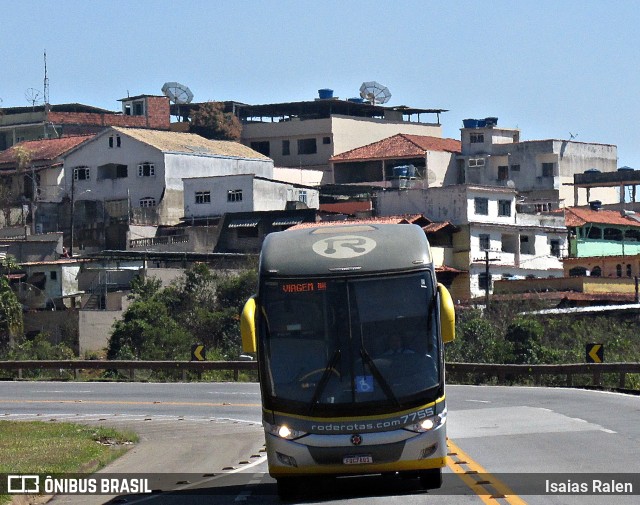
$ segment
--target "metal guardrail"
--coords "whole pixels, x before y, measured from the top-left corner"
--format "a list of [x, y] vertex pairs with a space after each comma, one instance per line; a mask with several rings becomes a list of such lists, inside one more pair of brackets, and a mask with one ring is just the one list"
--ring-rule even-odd
[[[127, 361], [115, 360], [111, 361], [97, 360], [25, 360], [21, 361], [0, 361], [0, 370], [17, 372], [19, 380], [25, 370], [72, 370], [76, 379], [81, 370], [128, 370], [130, 380], [135, 380], [135, 370], [172, 371], [181, 371], [183, 377], [186, 381], [188, 371], [200, 373], [214, 370], [233, 371], [234, 379], [238, 381], [239, 371], [257, 371], [257, 362], [253, 361]], [[552, 365], [540, 364], [534, 365], [508, 364], [460, 363], [446, 363], [446, 372], [449, 376], [458, 377], [468, 374], [482, 375], [486, 377], [496, 377], [499, 383], [523, 377], [533, 378], [534, 384], [542, 384], [542, 375], [566, 375], [565, 385], [570, 387], [574, 385], [574, 375], [591, 375], [593, 386], [602, 386], [602, 374], [618, 374], [618, 388], [625, 389], [627, 374], [640, 374], [640, 363], [612, 363], [558, 364]]]

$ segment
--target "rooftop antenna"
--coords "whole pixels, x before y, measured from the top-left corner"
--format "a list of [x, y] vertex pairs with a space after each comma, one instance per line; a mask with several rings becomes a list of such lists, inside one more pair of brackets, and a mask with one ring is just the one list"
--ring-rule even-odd
[[178, 112], [177, 117], [180, 118], [180, 105], [190, 103], [193, 99], [194, 96], [190, 89], [186, 86], [177, 82], [166, 82], [162, 87], [163, 94], [172, 102], [178, 105]]
[[374, 105], [387, 103], [391, 97], [391, 94], [388, 88], [375, 81], [369, 81], [367, 82], [363, 82], [360, 88], [360, 96], [371, 104]]
[[44, 51], [44, 80], [43, 84], [44, 96], [44, 103], [46, 112], [48, 112], [49, 108], [49, 80], [47, 74], [47, 67], [46, 52], [46, 48]]
[[29, 104], [33, 107], [42, 103], [41, 92], [34, 88], [28, 88], [25, 92], [25, 98]]

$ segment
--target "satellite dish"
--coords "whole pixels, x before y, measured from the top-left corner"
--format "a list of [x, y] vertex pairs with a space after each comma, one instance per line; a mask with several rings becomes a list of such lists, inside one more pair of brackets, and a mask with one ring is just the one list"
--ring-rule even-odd
[[188, 87], [177, 82], [166, 82], [162, 87], [163, 94], [169, 98], [169, 100], [176, 104], [187, 104], [191, 102], [194, 95]]
[[388, 88], [375, 81], [370, 81], [368, 82], [363, 82], [360, 88], [360, 96], [365, 100], [369, 102], [373, 105], [378, 104], [383, 104], [389, 101], [391, 94]]
[[43, 102], [40, 91], [34, 88], [28, 88], [25, 92], [25, 98], [29, 104], [33, 107], [42, 103]]
[[515, 187], [515, 182], [512, 180], [507, 180], [506, 185], [509, 188], [514, 189]]

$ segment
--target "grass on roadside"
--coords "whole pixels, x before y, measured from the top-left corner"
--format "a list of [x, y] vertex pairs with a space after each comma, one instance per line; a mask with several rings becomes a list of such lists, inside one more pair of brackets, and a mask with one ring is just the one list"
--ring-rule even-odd
[[[69, 423], [37, 422], [22, 422], [0, 421], [0, 473], [29, 474], [55, 473], [59, 474], [76, 472], [91, 473], [101, 468], [123, 454], [138, 438], [134, 432], [119, 432], [112, 428], [88, 426]], [[11, 497], [7, 495], [0, 495], [0, 505], [10, 503]]]

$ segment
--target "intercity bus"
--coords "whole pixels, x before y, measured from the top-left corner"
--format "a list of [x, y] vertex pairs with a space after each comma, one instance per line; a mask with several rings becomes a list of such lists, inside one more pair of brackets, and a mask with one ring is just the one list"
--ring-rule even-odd
[[317, 226], [268, 234], [261, 251], [257, 294], [246, 302], [241, 318], [243, 352], [257, 353], [269, 474], [277, 480], [279, 495], [289, 496], [303, 477], [327, 475], [333, 476], [392, 474], [419, 478], [423, 488], [440, 488], [446, 453], [446, 415], [443, 343], [455, 339], [455, 314], [449, 290], [437, 282], [429, 242], [420, 226], [405, 224], [357, 224], [330, 226]]

